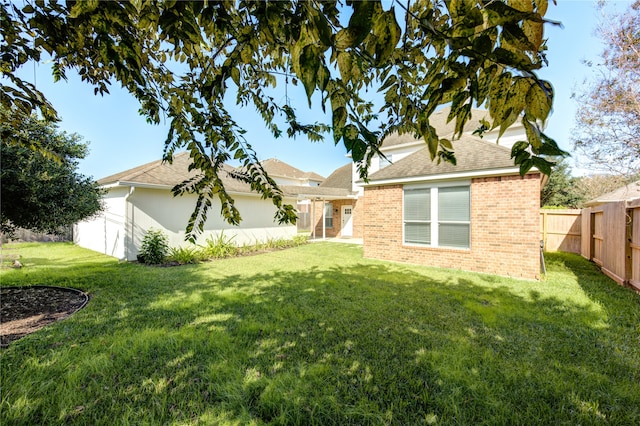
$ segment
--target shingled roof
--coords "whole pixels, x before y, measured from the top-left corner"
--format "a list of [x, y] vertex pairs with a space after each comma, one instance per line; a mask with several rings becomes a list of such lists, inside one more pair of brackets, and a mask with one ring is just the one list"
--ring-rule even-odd
[[[451, 108], [447, 107], [433, 113], [429, 119], [430, 124], [436, 129], [440, 138], [451, 138], [455, 130], [455, 118], [448, 123], [447, 120]], [[418, 141], [412, 133], [406, 133], [400, 134], [396, 133], [392, 133], [385, 138], [382, 144], [382, 149], [389, 147], [401, 145]], [[479, 121], [483, 118], [491, 122], [488, 110], [471, 109], [471, 119], [465, 125], [463, 129], [463, 133], [470, 133], [474, 131], [480, 126]]]
[[586, 203], [587, 206], [591, 206], [605, 203], [609, 202], [626, 201], [632, 201], [640, 198], [640, 180], [635, 182], [630, 183], [608, 193], [602, 195]]
[[[144, 186], [163, 188], [170, 189], [186, 180], [198, 176], [197, 171], [189, 171], [188, 168], [191, 163], [191, 159], [187, 152], [175, 155], [171, 164], [161, 160], [154, 161], [98, 180], [98, 184], [104, 186], [117, 184], [121, 185]], [[248, 193], [252, 192], [249, 185], [232, 178], [226, 173], [221, 173], [221, 178], [228, 192]], [[227, 172], [232, 172], [236, 170], [234, 167], [224, 164], [222, 169]]]
[[308, 179], [316, 181], [324, 181], [324, 177], [314, 172], [305, 172], [290, 165], [276, 158], [269, 158], [271, 159], [263, 160], [260, 162], [265, 171], [271, 176], [274, 177], [278, 176], [281, 177], [299, 179]]
[[[98, 180], [98, 184], [102, 186], [114, 185], [133, 186], [143, 186], [170, 189], [186, 180], [197, 176], [197, 171], [188, 171], [191, 160], [187, 152], [175, 155], [171, 164], [160, 160], [148, 163]], [[353, 194], [349, 186], [348, 190], [344, 188], [327, 188], [287, 185], [281, 185], [280, 188], [287, 197], [339, 197], [346, 198]], [[221, 173], [221, 178], [227, 191], [233, 193], [254, 193], [248, 184], [234, 179], [228, 174], [238, 169], [225, 164], [222, 169], [229, 173]]]
[[456, 166], [445, 161], [438, 164], [437, 160], [432, 161], [429, 152], [426, 147], [374, 173], [369, 176], [370, 183], [375, 183], [375, 181], [448, 174], [479, 171], [516, 168], [509, 149], [473, 136], [464, 135], [458, 140], [452, 142], [457, 162]]
[[352, 165], [353, 164], [349, 163], [345, 165], [340, 167], [333, 172], [329, 176], [325, 181], [320, 184], [320, 187], [333, 188], [339, 188], [346, 189], [350, 191], [352, 190]]

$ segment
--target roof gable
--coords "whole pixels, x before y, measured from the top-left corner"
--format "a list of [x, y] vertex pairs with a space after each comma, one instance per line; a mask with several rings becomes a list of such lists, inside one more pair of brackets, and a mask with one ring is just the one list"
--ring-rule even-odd
[[[188, 153], [185, 152], [174, 155], [172, 163], [161, 160], [154, 161], [101, 179], [97, 181], [98, 184], [104, 186], [116, 184], [128, 184], [134, 186], [150, 186], [170, 189], [186, 180], [199, 176], [198, 170], [189, 171], [189, 167], [192, 161]], [[252, 193], [250, 185], [233, 178], [228, 174], [237, 170], [233, 167], [225, 164], [222, 168], [223, 172], [219, 175], [228, 192]]]
[[640, 180], [630, 183], [608, 193], [602, 195], [586, 203], [587, 206], [600, 204], [609, 202], [622, 201], [632, 201], [636, 199], [640, 199]]
[[324, 182], [320, 184], [320, 187], [335, 188], [339, 188], [346, 189], [350, 191], [352, 190], [352, 162], [340, 167], [333, 172], [327, 178]]
[[509, 149], [473, 136], [463, 135], [460, 139], [452, 142], [456, 158], [456, 165], [446, 162], [438, 164], [437, 160], [431, 160], [429, 151], [426, 146], [418, 151], [368, 176], [370, 181], [388, 180], [404, 178], [429, 176], [456, 173], [481, 171], [510, 168], [516, 169]]
[[272, 177], [281, 177], [297, 179], [307, 179], [317, 181], [323, 181], [324, 177], [314, 172], [305, 172], [290, 165], [276, 158], [271, 158], [260, 162], [260, 163], [265, 171]]
[[[448, 122], [447, 121], [450, 110], [449, 106], [435, 112], [430, 116], [429, 121], [430, 125], [434, 127], [437, 133], [440, 138], [451, 138], [455, 131], [455, 118]], [[382, 144], [381, 149], [402, 145], [417, 142], [421, 139], [416, 139], [412, 132], [400, 134], [395, 132], [386, 137]], [[479, 120], [484, 119], [491, 121], [488, 110], [474, 109], [471, 109], [471, 119], [463, 126], [463, 133], [470, 133], [476, 130], [480, 125]]]

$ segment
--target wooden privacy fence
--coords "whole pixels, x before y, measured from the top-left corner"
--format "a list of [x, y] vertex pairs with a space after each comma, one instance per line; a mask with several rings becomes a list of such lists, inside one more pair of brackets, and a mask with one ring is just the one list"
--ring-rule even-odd
[[589, 208], [582, 209], [581, 222], [582, 231], [581, 246], [581, 255], [599, 265], [604, 273], [620, 284], [627, 284], [640, 291], [640, 198], [629, 202], [625, 201], [611, 202]]
[[577, 253], [599, 265], [604, 273], [620, 284], [627, 284], [640, 291], [640, 200], [610, 202], [580, 210], [574, 209], [554, 210], [540, 209], [541, 236], [545, 251], [560, 251]]
[[552, 252], [557, 251], [569, 252], [579, 254], [581, 253], [581, 209], [568, 209], [556, 210], [540, 209], [540, 218], [541, 234], [540, 238], [544, 245], [544, 250]]

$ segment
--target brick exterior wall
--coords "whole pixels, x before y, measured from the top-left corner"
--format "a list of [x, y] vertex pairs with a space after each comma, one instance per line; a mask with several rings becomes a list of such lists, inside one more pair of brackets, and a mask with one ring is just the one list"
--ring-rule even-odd
[[403, 185], [375, 186], [365, 188], [363, 216], [367, 219], [364, 228], [364, 256], [370, 258], [473, 271], [529, 279], [540, 279], [539, 237], [539, 209], [540, 173], [533, 173], [523, 176], [508, 176], [471, 179], [471, 248], [467, 250], [406, 246], [402, 243], [403, 227], [402, 207]]
[[[325, 236], [329, 238], [338, 237], [342, 237], [341, 231], [342, 217], [342, 207], [347, 205], [352, 207], [352, 221], [353, 233], [351, 237], [356, 238], [362, 238], [363, 230], [362, 209], [361, 207], [364, 202], [363, 198], [358, 198], [357, 200], [353, 199], [336, 200], [326, 201], [333, 203], [333, 227], [325, 229]], [[315, 218], [313, 223], [315, 223], [316, 237], [321, 239], [322, 235], [322, 211], [323, 201], [315, 201]], [[311, 207], [311, 214], [313, 214], [313, 208]]]

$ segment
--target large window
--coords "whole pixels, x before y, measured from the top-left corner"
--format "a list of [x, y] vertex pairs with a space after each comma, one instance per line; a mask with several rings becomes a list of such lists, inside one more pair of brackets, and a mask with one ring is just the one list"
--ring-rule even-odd
[[470, 248], [470, 185], [459, 185], [453, 186], [404, 187], [404, 243], [437, 247]]
[[325, 227], [328, 228], [332, 228], [333, 226], [333, 203], [329, 202], [324, 204], [325, 212], [324, 211], [325, 217]]

